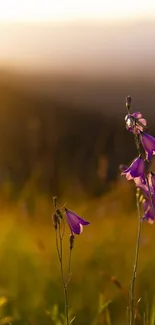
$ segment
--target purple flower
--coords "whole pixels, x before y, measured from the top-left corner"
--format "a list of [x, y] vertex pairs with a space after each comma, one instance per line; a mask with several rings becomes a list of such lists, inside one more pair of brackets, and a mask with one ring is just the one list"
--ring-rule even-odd
[[79, 235], [83, 231], [83, 227], [84, 225], [88, 225], [90, 223], [86, 221], [71, 211], [65, 208], [66, 216], [69, 227], [70, 227], [71, 233], [77, 234]]
[[151, 134], [146, 133], [142, 132], [144, 133], [141, 133], [141, 141], [145, 151], [146, 155], [146, 159], [149, 161], [154, 154], [155, 156], [155, 138], [150, 135]]
[[146, 178], [145, 180], [140, 177], [138, 177], [134, 179], [135, 184], [137, 188], [141, 188], [140, 189], [145, 192], [143, 193], [147, 196], [149, 196], [149, 192], [148, 187], [146, 182]]
[[155, 195], [155, 174], [153, 172], [149, 172], [148, 175], [148, 180], [151, 192], [152, 195]]
[[147, 199], [143, 200], [142, 204], [143, 206], [144, 212], [144, 216], [143, 216], [142, 220], [146, 220], [151, 224], [155, 223], [154, 222], [155, 216], [155, 208], [154, 210], [155, 204], [155, 198], [152, 198], [152, 204], [150, 200], [151, 199]]
[[126, 175], [127, 180], [136, 179], [134, 178], [140, 177], [142, 182], [145, 182], [145, 164], [142, 158], [139, 156], [140, 157], [136, 158], [128, 168], [123, 170], [124, 171], [120, 174], [122, 175]]
[[146, 127], [147, 123], [146, 120], [145, 120], [140, 112], [134, 112], [134, 113], [126, 115], [125, 117], [126, 127], [128, 131], [135, 133], [140, 133], [140, 131], [142, 132]]
[[134, 180], [136, 187], [141, 189], [144, 193], [145, 197], [149, 198], [150, 196], [150, 195], [155, 197], [155, 174], [151, 172], [150, 171], [147, 175], [147, 179], [145, 179], [142, 183], [142, 181], [141, 177], [135, 178]]

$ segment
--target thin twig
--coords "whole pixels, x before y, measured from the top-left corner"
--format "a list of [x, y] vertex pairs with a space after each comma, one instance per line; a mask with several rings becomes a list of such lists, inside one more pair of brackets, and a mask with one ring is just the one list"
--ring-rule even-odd
[[135, 258], [133, 270], [132, 281], [131, 279], [130, 296], [130, 307], [129, 305], [130, 311], [130, 319], [129, 323], [130, 325], [134, 325], [135, 317], [135, 302], [134, 304], [135, 296], [135, 283], [137, 272], [138, 261], [139, 253], [140, 240], [141, 232], [141, 225], [142, 225], [140, 213], [139, 195], [139, 193], [137, 193], [136, 196], [137, 209], [138, 215], [138, 223], [137, 240], [136, 245]]

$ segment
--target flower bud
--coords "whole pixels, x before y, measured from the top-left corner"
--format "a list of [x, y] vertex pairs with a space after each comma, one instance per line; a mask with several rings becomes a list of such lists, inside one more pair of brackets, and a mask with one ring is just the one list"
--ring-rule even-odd
[[57, 205], [57, 196], [54, 196], [53, 198], [53, 202], [55, 209]]
[[74, 234], [70, 234], [70, 240], [69, 238], [70, 246], [70, 250], [72, 250], [73, 249], [75, 237]]
[[126, 106], [129, 110], [131, 106], [131, 96], [127, 96], [126, 99]]
[[58, 218], [57, 214], [54, 213], [52, 216], [53, 224], [54, 228], [57, 229], [58, 224], [60, 224], [59, 218]]

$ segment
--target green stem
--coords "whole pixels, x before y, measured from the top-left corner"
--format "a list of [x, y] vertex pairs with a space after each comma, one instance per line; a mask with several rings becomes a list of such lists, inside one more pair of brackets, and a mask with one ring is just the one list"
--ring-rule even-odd
[[130, 325], [134, 325], [135, 317], [135, 284], [137, 272], [138, 263], [139, 251], [140, 242], [141, 230], [141, 225], [142, 225], [140, 213], [139, 197], [139, 193], [137, 193], [136, 196], [137, 209], [138, 215], [138, 223], [137, 240], [136, 244], [135, 259], [134, 264], [132, 277], [131, 281], [130, 292], [130, 304], [129, 309], [130, 307], [129, 319], [129, 323]]
[[72, 273], [71, 272], [71, 261], [72, 249], [70, 249], [69, 257], [68, 270], [68, 278], [66, 282], [67, 286], [71, 278]]
[[60, 224], [58, 225], [59, 235], [59, 246], [58, 243], [57, 231], [56, 234], [56, 243], [58, 255], [60, 263], [60, 268], [62, 280], [63, 288], [64, 292], [65, 308], [65, 312], [66, 322], [65, 320], [66, 325], [69, 325], [69, 314], [68, 297], [68, 283], [65, 282], [65, 280], [63, 268], [63, 247], [62, 243], [65, 231], [65, 224], [63, 219], [63, 227], [62, 232], [61, 234]]

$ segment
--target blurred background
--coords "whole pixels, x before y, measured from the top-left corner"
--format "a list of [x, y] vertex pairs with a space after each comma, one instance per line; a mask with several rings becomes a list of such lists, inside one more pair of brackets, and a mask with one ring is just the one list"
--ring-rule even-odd
[[[154, 123], [155, 47], [155, 2], [150, 0], [146, 1], [98, 0], [94, 1], [78, 0], [36, 1], [0, 0], [0, 266], [0, 324], [8, 323], [21, 324], [59, 324], [57, 317], [63, 310], [63, 294], [55, 245], [55, 235], [52, 225], [51, 216], [54, 210], [52, 200], [53, 194], [58, 196], [60, 206], [67, 202], [67, 207], [91, 222], [82, 235], [76, 237], [72, 263], [73, 274], [69, 285], [69, 299], [75, 324], [124, 324], [127, 318], [127, 292], [130, 281], [134, 256], [137, 222], [135, 207], [135, 193], [133, 184], [120, 177], [119, 165], [130, 163], [137, 155], [132, 135], [127, 132], [124, 124], [126, 95], [131, 95], [133, 102], [132, 111], [141, 111], [147, 119], [150, 130], [155, 137]], [[155, 285], [151, 280], [155, 270], [154, 227], [144, 223], [143, 228], [137, 283], [137, 298], [142, 297], [139, 307], [139, 313], [149, 320], [149, 314], [154, 295]], [[64, 247], [66, 251], [64, 262], [67, 268], [69, 231], [67, 229]], [[102, 312], [100, 306], [110, 300]]]

